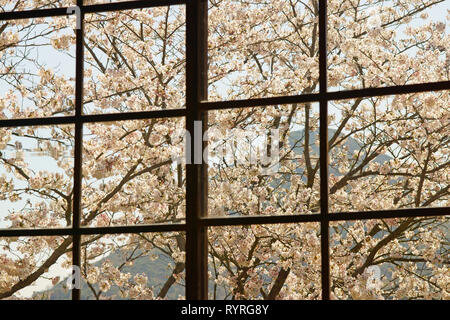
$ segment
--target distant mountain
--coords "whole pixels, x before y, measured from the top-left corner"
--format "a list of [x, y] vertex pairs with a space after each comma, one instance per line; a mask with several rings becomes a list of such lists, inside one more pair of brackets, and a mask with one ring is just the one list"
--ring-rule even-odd
[[[137, 274], [145, 274], [148, 279], [148, 287], [153, 287], [156, 296], [165, 282], [171, 276], [174, 266], [174, 264], [171, 258], [161, 252], [156, 251], [152, 252], [158, 254], [158, 259], [152, 261], [149, 257], [150, 254], [135, 260], [133, 265], [124, 267], [121, 272], [129, 272], [132, 277]], [[66, 284], [67, 279], [64, 279], [55, 286], [45, 291], [36, 293], [33, 298], [51, 300], [66, 300], [71, 299], [71, 291], [67, 289]], [[93, 265], [100, 266], [108, 259], [115, 267], [120, 265], [124, 262], [123, 251], [113, 253]], [[185, 297], [185, 291], [184, 285], [174, 283], [169, 290], [166, 299], [175, 300], [180, 296]], [[91, 300], [96, 298], [84, 279], [82, 279], [81, 290], [81, 300]], [[119, 288], [114, 284], [107, 293], [102, 294], [102, 299], [124, 300], [119, 293]], [[224, 288], [218, 287], [216, 293], [217, 299], [223, 299], [226, 294]], [[210, 280], [209, 287], [209, 292], [213, 292], [214, 283]], [[92, 286], [98, 291], [98, 283]]]
[[[171, 258], [160, 252], [153, 252], [158, 254], [158, 259], [154, 260], [150, 259], [149, 254], [135, 260], [133, 265], [123, 267], [121, 272], [129, 272], [132, 276], [139, 274], [145, 274], [148, 279], [148, 286], [154, 288], [155, 295], [172, 273], [174, 264]], [[52, 300], [66, 300], [71, 298], [71, 291], [66, 288], [66, 278], [52, 288], [43, 292], [36, 293], [35, 297], [39, 297]], [[123, 251], [118, 251], [102, 259], [93, 265], [101, 266], [105, 260], [109, 260], [113, 266], [120, 266], [124, 261], [123, 256]], [[178, 299], [179, 294], [184, 296], [184, 286], [175, 283], [170, 289], [167, 295], [167, 299]], [[95, 299], [95, 297], [85, 280], [82, 278], [81, 290], [82, 300], [88, 300]], [[107, 293], [102, 294], [102, 298], [109, 298], [117, 300], [122, 300], [119, 293], [119, 288], [114, 284]], [[98, 291], [98, 283], [92, 286]]]
[[[124, 267], [122, 272], [128, 272], [133, 276], [137, 274], [145, 274], [148, 278], [148, 286], [153, 287], [156, 295], [164, 283], [171, 274], [174, 266], [172, 259], [160, 252], [153, 252], [158, 254], [159, 258], [155, 260], [151, 260], [147, 255], [134, 261], [134, 265]], [[34, 294], [36, 298], [43, 298], [53, 300], [61, 300], [70, 299], [72, 293], [65, 286], [66, 280], [63, 280], [54, 287], [46, 291]], [[303, 154], [302, 140], [304, 140], [304, 130], [292, 131], [288, 139], [290, 145], [296, 154]], [[123, 253], [117, 252], [111, 254], [107, 257], [94, 264], [99, 267], [106, 259], [111, 261], [113, 265], [118, 266], [123, 263]], [[167, 295], [167, 299], [178, 299], [179, 295], [184, 296], [184, 286], [175, 283], [170, 289]], [[348, 149], [349, 158], [357, 150], [361, 149], [361, 143], [349, 136], [344, 144]], [[81, 291], [83, 300], [96, 298], [85, 281], [82, 281]], [[314, 143], [318, 138], [318, 132], [310, 132], [310, 143], [313, 153], [319, 155], [319, 146]], [[115, 285], [102, 297], [114, 299], [122, 299], [119, 294], [119, 288]], [[383, 163], [392, 159], [385, 155], [379, 155], [373, 161]], [[216, 298], [221, 299], [225, 298], [226, 290], [223, 288], [218, 288]], [[340, 175], [331, 163], [330, 173]], [[336, 130], [330, 128], [328, 132], [329, 137], [333, 136]], [[209, 287], [211, 293], [214, 283], [210, 280]], [[304, 168], [298, 168], [297, 172], [301, 173]], [[93, 286], [97, 291], [99, 289], [97, 284]]]
[[[290, 146], [294, 147], [292, 151], [299, 155], [304, 153], [304, 148], [300, 145], [304, 143], [304, 130], [300, 130], [296, 131], [292, 131], [288, 139]], [[355, 151], [360, 151], [364, 146], [361, 142], [351, 137], [348, 137], [343, 144], [348, 150], [347, 154], [351, 159]], [[309, 141], [312, 151], [312, 153], [318, 156], [320, 152], [319, 144], [314, 143], [319, 141], [319, 133], [316, 131], [312, 131], [308, 134], [310, 135]], [[386, 155], [378, 155], [373, 161], [377, 163], [381, 164], [392, 159], [392, 158]], [[331, 162], [329, 172], [336, 175], [341, 175], [335, 167], [335, 163]], [[328, 138], [330, 139], [336, 132], [336, 130], [329, 128], [328, 131]], [[365, 149], [361, 154], [360, 159], [358, 163], [365, 158]], [[299, 172], [303, 172], [302, 168], [298, 168]]]

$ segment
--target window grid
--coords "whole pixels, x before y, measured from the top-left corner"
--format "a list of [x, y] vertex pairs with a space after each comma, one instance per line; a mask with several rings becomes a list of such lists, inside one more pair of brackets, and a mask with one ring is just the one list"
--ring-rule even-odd
[[[208, 299], [207, 286], [208, 281], [207, 262], [208, 255], [207, 240], [207, 228], [211, 226], [319, 222], [321, 230], [321, 257], [322, 299], [326, 300], [330, 299], [330, 291], [329, 222], [334, 221], [433, 216], [445, 216], [449, 214], [449, 207], [400, 209], [376, 211], [329, 213], [328, 202], [328, 133], [327, 126], [328, 104], [329, 100], [341, 100], [355, 98], [445, 90], [450, 90], [450, 81], [332, 92], [327, 91], [327, 45], [326, 41], [327, 27], [327, 0], [319, 0], [319, 93], [228, 101], [207, 101], [207, 29], [208, 17], [206, 0], [173, 0], [133, 1], [99, 4], [83, 6], [83, 0], [77, 0], [76, 4], [81, 10], [81, 28], [76, 31], [75, 116], [0, 120], [0, 127], [39, 126], [44, 125], [75, 124], [74, 189], [72, 223], [72, 228], [32, 229], [0, 229], [0, 237], [39, 236], [67, 235], [73, 237], [73, 265], [80, 266], [81, 235], [182, 231], [186, 233], [186, 299]], [[203, 164], [186, 164], [186, 223], [101, 227], [84, 227], [80, 225], [81, 209], [82, 149], [83, 141], [82, 130], [85, 123], [162, 118], [185, 117], [187, 130], [194, 134], [194, 121], [202, 119], [205, 131], [207, 123], [207, 111], [233, 108], [260, 107], [278, 104], [304, 103], [307, 102], [319, 102], [320, 108], [320, 213], [307, 215], [254, 216], [208, 218], [207, 213], [207, 195], [208, 189], [207, 166]], [[91, 13], [145, 8], [172, 5], [186, 5], [186, 109], [132, 112], [117, 114], [100, 114], [82, 115], [84, 55], [83, 34], [84, 14]], [[0, 21], [41, 17], [62, 16], [67, 15], [67, 8], [54, 8], [0, 13]], [[80, 289], [72, 289], [72, 300], [80, 300]], [[193, 145], [190, 154], [194, 154]]]

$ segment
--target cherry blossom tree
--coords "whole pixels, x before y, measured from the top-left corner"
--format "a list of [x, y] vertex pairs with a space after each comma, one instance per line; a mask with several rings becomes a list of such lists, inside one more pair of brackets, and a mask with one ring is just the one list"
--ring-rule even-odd
[[[450, 186], [449, 139], [449, 91], [421, 93], [334, 101], [329, 103], [329, 173], [330, 213], [448, 206]], [[319, 114], [317, 103], [306, 103], [255, 108], [209, 111], [210, 149], [208, 210], [209, 216], [283, 215], [320, 213]], [[318, 92], [318, 2], [314, 0], [209, 0], [208, 79], [210, 100], [229, 100]], [[184, 119], [173, 118], [86, 124], [84, 128], [83, 162], [82, 225], [92, 227], [183, 222], [185, 217], [185, 165], [173, 162], [173, 155], [184, 155]], [[438, 21], [429, 14], [435, 8], [450, 9], [443, 0], [329, 0], [328, 5], [328, 83], [331, 91], [450, 80], [450, 39], [445, 21]], [[85, 15], [84, 113], [93, 114], [185, 108], [185, 12], [183, 6]], [[331, 281], [332, 299], [449, 299], [450, 293], [448, 217], [405, 218], [334, 222], [330, 227]], [[208, 230], [210, 297], [222, 299], [321, 299], [320, 228], [318, 223], [296, 224], [212, 227]], [[50, 127], [26, 127], [0, 128], [0, 188], [3, 228], [51, 228], [72, 226], [74, 126], [59, 125]], [[66, 66], [48, 67], [50, 57], [63, 56], [62, 63], [73, 62], [74, 35], [66, 17], [1, 22], [0, 27], [0, 115], [3, 119], [74, 115], [74, 78], [65, 74]], [[177, 297], [175, 288], [184, 286], [185, 237], [181, 232], [151, 234], [82, 236], [82, 273], [93, 298], [161, 299]], [[49, 271], [52, 267], [68, 270], [71, 264], [71, 237], [44, 237], [0, 238], [0, 298], [13, 298], [36, 281], [47, 279], [53, 286], [62, 281]], [[236, 132], [256, 135], [269, 145], [274, 141], [273, 130], [278, 132], [279, 161], [276, 173], [266, 173], [267, 163], [249, 161], [248, 149], [252, 135], [236, 137]], [[159, 260], [169, 261], [165, 276], [150, 286], [146, 273], [132, 273], [129, 267], [141, 260]], [[0, 5], [5, 11], [73, 5], [67, 1], [2, 1]], [[379, 268], [380, 277], [372, 277], [374, 267]], [[227, 155], [220, 151], [229, 146]]]

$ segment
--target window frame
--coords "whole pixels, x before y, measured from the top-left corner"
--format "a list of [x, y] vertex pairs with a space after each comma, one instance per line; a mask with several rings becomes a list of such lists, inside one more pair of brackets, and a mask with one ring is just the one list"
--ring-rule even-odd
[[[81, 236], [92, 234], [108, 234], [181, 231], [186, 233], [186, 300], [208, 300], [208, 244], [207, 227], [220, 226], [263, 224], [304, 223], [311, 222], [320, 223], [321, 245], [321, 285], [322, 299], [330, 300], [330, 280], [329, 227], [330, 221], [358, 220], [392, 218], [435, 216], [447, 216], [450, 212], [448, 207], [399, 209], [363, 212], [343, 212], [330, 215], [328, 205], [328, 137], [327, 122], [329, 101], [356, 98], [446, 90], [450, 90], [450, 81], [414, 84], [408, 85], [329, 92], [327, 88], [327, 0], [317, 0], [319, 4], [319, 93], [228, 101], [207, 101], [207, 53], [208, 0], [143, 0], [87, 5], [83, 5], [83, 0], [77, 0], [76, 5], [80, 8], [81, 18], [81, 28], [76, 30], [75, 116], [19, 119], [0, 119], [0, 127], [18, 127], [69, 124], [75, 125], [75, 132], [72, 228], [40, 229], [0, 229], [0, 237], [39, 236], [49, 236], [60, 235], [71, 236], [73, 240], [73, 265], [81, 266]], [[190, 160], [186, 166], [186, 223], [141, 225], [102, 227], [82, 227], [81, 222], [81, 205], [83, 125], [89, 123], [160, 118], [185, 117], [187, 128], [195, 142], [194, 121], [203, 121], [203, 131], [207, 130], [207, 111], [235, 108], [262, 107], [280, 104], [305, 103], [318, 101], [320, 108], [320, 213], [307, 215], [256, 216], [232, 217], [207, 217], [208, 182], [207, 163], [195, 164]], [[86, 115], [82, 113], [83, 95], [84, 45], [84, 14], [165, 6], [184, 5], [186, 10], [186, 109], [132, 112], [116, 114], [102, 114]], [[0, 21], [42, 17], [67, 16], [67, 8], [50, 8], [0, 13]], [[72, 289], [72, 300], [80, 300], [80, 289]], [[193, 144], [187, 154], [194, 155]]]

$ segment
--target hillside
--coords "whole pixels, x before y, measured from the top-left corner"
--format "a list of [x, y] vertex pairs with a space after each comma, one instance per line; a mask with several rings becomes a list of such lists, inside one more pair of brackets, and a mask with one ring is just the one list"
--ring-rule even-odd
[[[172, 259], [166, 255], [159, 253], [159, 258], [153, 261], [147, 256], [137, 259], [132, 266], [127, 266], [123, 268], [123, 272], [128, 272], [133, 276], [137, 274], [145, 274], [148, 278], [148, 285], [154, 288], [154, 292], [157, 293], [171, 273], [174, 265]], [[44, 299], [59, 300], [70, 299], [71, 293], [65, 286], [66, 280], [63, 280], [51, 289], [42, 292], [36, 293], [35, 297]], [[296, 154], [303, 154], [303, 148], [295, 145], [304, 140], [304, 130], [292, 131], [288, 141]], [[169, 291], [167, 295], [167, 299], [178, 299], [179, 295], [184, 296], [184, 286], [178, 284], [174, 284]], [[116, 252], [97, 262], [95, 265], [100, 266], [106, 258], [111, 261], [113, 265], [118, 266], [123, 262], [123, 253]], [[345, 145], [348, 149], [349, 156], [355, 151], [360, 149], [360, 143], [356, 140], [350, 137], [346, 141]], [[82, 299], [94, 299], [95, 297], [85, 281], [82, 281], [82, 285], [81, 289], [82, 295]], [[111, 290], [103, 296], [108, 299], [122, 299], [119, 294], [119, 287], [113, 286]], [[312, 132], [310, 136], [313, 153], [319, 154], [319, 146], [314, 143], [318, 137], [318, 132]], [[381, 163], [392, 159], [385, 155], [379, 155], [374, 161]], [[217, 294], [217, 298], [222, 299], [225, 297], [225, 289], [219, 288]], [[330, 173], [338, 175], [337, 170], [331, 166]], [[329, 129], [329, 137], [335, 133], [335, 129]], [[209, 284], [210, 293], [213, 288], [213, 283]], [[298, 172], [302, 172], [303, 168], [298, 168]], [[92, 286], [98, 291], [98, 285]]]

